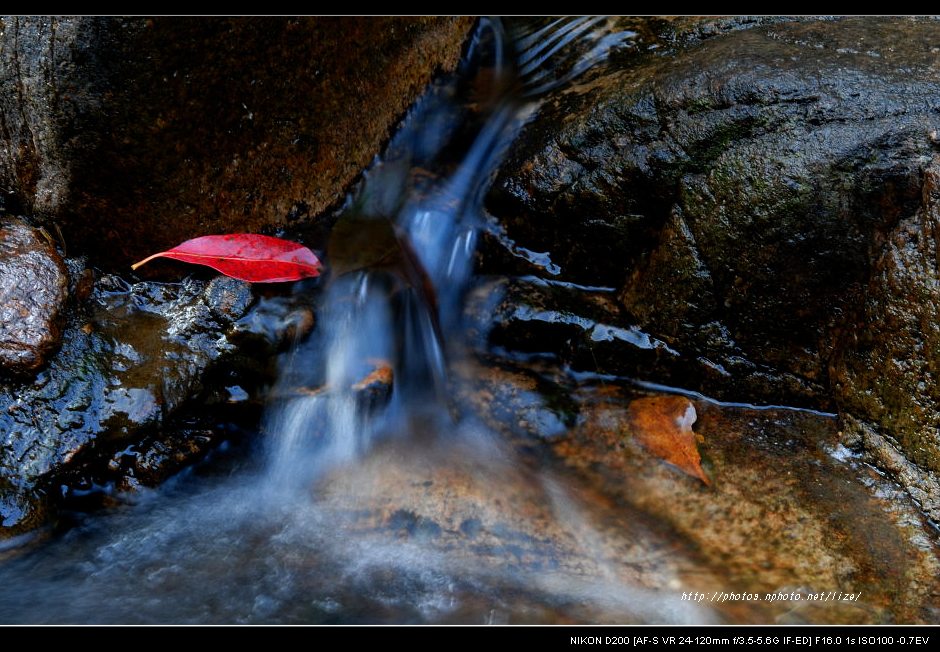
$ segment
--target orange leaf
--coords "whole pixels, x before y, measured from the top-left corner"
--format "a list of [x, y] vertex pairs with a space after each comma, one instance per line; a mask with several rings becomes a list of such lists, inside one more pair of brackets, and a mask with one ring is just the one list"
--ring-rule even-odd
[[629, 420], [636, 438], [650, 453], [675, 466], [685, 473], [699, 479], [709, 487], [712, 483], [701, 467], [701, 458], [696, 443], [696, 437], [691, 427], [697, 418], [693, 404], [685, 397], [668, 395], [642, 398], [632, 401], [628, 409]]

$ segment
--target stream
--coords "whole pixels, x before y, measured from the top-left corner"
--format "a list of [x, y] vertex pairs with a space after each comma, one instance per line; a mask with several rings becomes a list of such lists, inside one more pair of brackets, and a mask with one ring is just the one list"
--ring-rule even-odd
[[[159, 488], [130, 494], [110, 509], [72, 515], [75, 523], [43, 538], [13, 540], [0, 548], [0, 623], [665, 623], [670, 624], [919, 622], [936, 618], [940, 552], [935, 531], [899, 488], [838, 444], [838, 422], [832, 414], [788, 407], [721, 403], [704, 396], [607, 375], [572, 371], [542, 356], [493, 349], [477, 331], [499, 287], [474, 272], [476, 243], [488, 221], [483, 200], [504, 154], [546, 93], [569, 83], [632, 38], [603, 19], [560, 20], [548, 23], [482, 21], [457, 79], [440, 81], [414, 106], [394, 138], [340, 210], [325, 258], [332, 275], [315, 288], [317, 328], [284, 355], [259, 430], [227, 443]], [[688, 397], [711, 487], [656, 458], [628, 436], [630, 401], [659, 394]], [[813, 598], [831, 592], [854, 596], [844, 600]], [[691, 597], [727, 594], [719, 601]]]

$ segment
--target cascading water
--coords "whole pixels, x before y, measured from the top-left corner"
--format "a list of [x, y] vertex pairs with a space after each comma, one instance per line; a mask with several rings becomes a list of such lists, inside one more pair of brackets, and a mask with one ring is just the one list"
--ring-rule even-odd
[[[288, 397], [295, 386], [320, 387], [314, 395], [291, 398], [272, 412], [267, 427], [273, 438], [271, 472], [273, 486], [297, 488], [326, 466], [352, 460], [384, 432], [412, 430], [404, 421], [420, 414], [446, 421], [447, 401], [446, 357], [459, 355], [461, 301], [472, 272], [477, 232], [483, 222], [483, 200], [497, 166], [525, 119], [536, 110], [539, 96], [573, 79], [631, 36], [626, 32], [611, 32], [604, 18], [580, 18], [511, 26], [508, 36], [499, 20], [484, 20], [471, 48], [458, 89], [440, 89], [424, 100], [390, 146], [386, 158], [368, 172], [359, 191], [336, 226], [329, 252], [335, 274], [322, 305], [320, 334], [294, 352], [279, 393]], [[388, 365], [393, 379], [386, 405], [362, 399], [361, 381], [378, 365]]]
[[0, 584], [23, 586], [16, 596], [0, 593], [0, 622], [536, 622], [567, 618], [604, 621], [705, 622], [702, 609], [639, 586], [678, 585], [679, 566], [658, 556], [659, 536], [646, 531], [642, 515], [628, 513], [620, 517], [627, 541], [603, 534], [585, 503], [547, 470], [537, 471], [519, 461], [511, 448], [452, 404], [448, 371], [462, 356], [462, 302], [471, 277], [477, 233], [484, 220], [483, 199], [505, 150], [545, 92], [569, 82], [631, 37], [601, 18], [511, 23], [483, 19], [456, 83], [439, 84], [422, 99], [339, 215], [326, 256], [332, 273], [321, 296], [316, 333], [289, 353], [264, 424], [267, 446], [263, 462], [245, 464], [213, 483], [188, 482], [185, 476], [152, 494], [143, 494], [133, 508], [99, 516], [35, 553], [0, 566]]

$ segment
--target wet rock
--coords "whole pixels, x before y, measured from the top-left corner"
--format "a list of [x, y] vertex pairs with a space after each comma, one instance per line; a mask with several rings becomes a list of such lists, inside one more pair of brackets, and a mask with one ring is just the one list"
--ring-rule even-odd
[[660, 54], [639, 55], [548, 101], [537, 119], [524, 130], [488, 204], [516, 246], [544, 254], [555, 265], [554, 279], [616, 288], [631, 318], [617, 325], [637, 325], [690, 359], [700, 358], [734, 376], [740, 368], [770, 368], [772, 381], [785, 372], [799, 377], [808, 392], [770, 382], [738, 390], [757, 398], [807, 403], [807, 394], [825, 404], [826, 364], [834, 345], [828, 331], [856, 301], [881, 229], [914, 212], [920, 195], [922, 170], [937, 148], [928, 135], [938, 124], [933, 21], [853, 19], [833, 22], [782, 23], [723, 34]]
[[390, 399], [394, 385], [394, 370], [387, 361], [376, 360], [372, 362], [373, 370], [351, 386], [363, 410], [368, 412], [386, 404]]
[[536, 369], [532, 365], [520, 366], [501, 360], [478, 361], [467, 359], [452, 367], [455, 378], [461, 380], [453, 386], [454, 398], [464, 414], [472, 414], [493, 431], [501, 432], [521, 446], [530, 445], [533, 440], [551, 440], [561, 436], [576, 423], [580, 407], [559, 384], [558, 371], [550, 368]]
[[[706, 487], [649, 450], [631, 415], [634, 400], [649, 401], [649, 394], [607, 376], [548, 374], [537, 361], [510, 371], [478, 368], [479, 378], [468, 386], [468, 404], [482, 420], [515, 444], [517, 470], [534, 457], [540, 471], [533, 484], [553, 488], [553, 512], [532, 523], [529, 516], [512, 520], [538, 541], [564, 542], [553, 521], [557, 518], [593, 534], [566, 549], [575, 558], [586, 549], [599, 554], [625, 539], [665, 536], [667, 540], [656, 557], [667, 557], [670, 570], [648, 566], [642, 548], [624, 548], [618, 560], [650, 572], [644, 578], [663, 590], [694, 591], [716, 580], [696, 580], [714, 574], [725, 592], [759, 594], [759, 599], [708, 605], [722, 622], [830, 623], [890, 623], [933, 622], [936, 612], [937, 570], [940, 566], [940, 545], [934, 529], [902, 488], [864, 464], [861, 457], [840, 445], [839, 423], [834, 417], [785, 409], [753, 410], [692, 399], [698, 418], [693, 427], [712, 486]], [[532, 409], [558, 403], [558, 394], [577, 408], [571, 423], [559, 433], [536, 440], [540, 429], [529, 426], [527, 440], [514, 419], [489, 419], [489, 414], [521, 399]], [[446, 508], [485, 524], [495, 515], [482, 516], [461, 504], [466, 494], [449, 494]], [[805, 596], [831, 591], [863, 594], [858, 602], [809, 602]], [[440, 508], [425, 500], [419, 514], [440, 514]], [[587, 497], [590, 507], [573, 508], [576, 496]], [[533, 377], [541, 378], [543, 389], [532, 393]], [[514, 495], [506, 485], [507, 472], [499, 495]], [[684, 413], [689, 402], [672, 395]], [[768, 593], [789, 596], [773, 601], [765, 599]], [[520, 505], [510, 500], [500, 514]], [[595, 571], [583, 565], [586, 577]]]
[[[552, 477], [541, 477], [496, 442], [474, 446], [472, 437], [460, 443], [426, 440], [419, 448], [411, 441], [388, 442], [374, 449], [363, 460], [335, 471], [316, 485], [317, 508], [341, 528], [347, 556], [353, 550], [363, 571], [368, 570], [369, 559], [382, 559], [382, 549], [395, 550], [394, 557], [406, 569], [411, 560], [417, 560], [423, 572], [446, 573], [473, 588], [483, 583], [499, 603], [507, 593], [522, 605], [543, 604], [563, 605], [568, 618], [583, 618], [603, 622], [711, 623], [705, 609], [683, 607], [673, 591], [694, 575], [708, 583], [718, 581], [709, 569], [696, 566], [684, 543], [669, 544], [661, 532], [648, 532], [644, 518], [628, 507], [614, 510], [594, 493]], [[674, 555], [656, 554], [663, 546], [673, 549]], [[488, 435], [477, 434], [477, 443]]]
[[[230, 411], [233, 398], [249, 392], [254, 396], [271, 375], [270, 362], [277, 345], [268, 340], [279, 328], [252, 314], [253, 295], [249, 284], [220, 276], [208, 283], [190, 278], [178, 284], [142, 283], [131, 285], [115, 276], [105, 275], [94, 284], [87, 304], [75, 314], [64, 332], [61, 350], [34, 380], [0, 384], [0, 537], [41, 523], [43, 510], [73, 487], [114, 481], [124, 488], [154, 483], [207, 452], [213, 438], [202, 428], [176, 420], [191, 404], [204, 414], [213, 404]], [[284, 331], [291, 322], [285, 300], [276, 320]], [[266, 325], [252, 338], [252, 322]]]
[[634, 318], [621, 307], [612, 288], [592, 287], [531, 277], [488, 279], [477, 288], [467, 309], [477, 349], [483, 352], [493, 347], [527, 355], [549, 355], [575, 371], [618, 375], [685, 387], [707, 388], [712, 396], [737, 400], [744, 396], [787, 397], [794, 402], [814, 403], [819, 392], [816, 386], [797, 375], [747, 360], [730, 339], [726, 328], [717, 322], [703, 324], [697, 336], [706, 342], [726, 344], [732, 353], [721, 364], [693, 351], [672, 348], [668, 338], [652, 335], [656, 330], [637, 327]]
[[212, 430], [196, 430], [180, 428], [161, 436], [148, 438], [140, 443], [122, 450], [115, 454], [108, 463], [108, 469], [118, 481], [118, 489], [125, 491], [135, 490], [141, 486], [156, 486], [181, 469], [194, 463], [204, 456], [218, 437]]
[[[627, 539], [666, 536], [660, 555], [668, 557], [667, 567], [657, 566], [640, 552], [653, 542], [623, 548], [617, 560], [642, 570], [641, 578], [620, 574], [623, 582], [651, 582], [662, 590], [694, 591], [714, 580], [697, 583], [697, 573], [714, 574], [725, 592], [758, 594], [760, 598], [710, 606], [721, 622], [832, 623], [895, 623], [932, 622], [936, 613], [937, 571], [940, 567], [940, 542], [933, 527], [901, 487], [863, 463], [863, 457], [842, 447], [837, 418], [791, 409], [756, 410], [675, 396], [654, 395], [651, 399], [676, 405], [676, 416], [687, 420], [690, 403], [698, 416], [693, 428], [711, 484], [707, 487], [669, 463], [670, 457], [651, 449], [636, 423], [634, 406], [651, 400], [649, 393], [607, 376], [563, 373], [551, 361], [534, 360], [524, 364], [464, 364], [457, 369], [463, 406], [515, 448], [497, 457], [513, 461], [513, 472], [499, 471], [500, 497], [513, 496], [487, 514], [469, 483], [459, 483], [439, 466], [431, 488], [416, 481], [431, 474], [424, 466], [413, 469], [414, 489], [382, 493], [412, 499], [401, 503], [442, 525], [443, 532], [505, 541], [521, 528], [535, 541], [565, 550], [553, 556], [569, 569], [586, 549], [601, 556]], [[548, 489], [553, 512], [536, 517], [527, 511], [512, 519], [513, 530], [494, 531], [491, 522], [530, 503], [519, 495], [520, 472], [528, 461], [540, 471], [526, 481]], [[863, 594], [858, 602], [810, 602], [806, 596], [831, 591]], [[580, 528], [581, 541], [566, 541], [556, 521]], [[415, 499], [414, 491], [436, 492], [447, 500]], [[528, 564], [550, 553], [530, 544]], [[585, 578], [598, 571], [582, 561], [579, 567]], [[557, 422], [567, 413], [563, 427], [553, 427], [549, 415]], [[453, 542], [451, 550], [463, 550], [469, 544]], [[767, 601], [767, 593], [786, 597]]]
[[835, 391], [842, 410], [851, 416], [845, 423], [847, 440], [865, 449], [874, 463], [901, 478], [928, 513], [936, 520], [940, 520], [940, 393], [938, 387], [940, 339], [940, 243], [940, 158], [935, 158], [923, 175], [922, 207], [913, 215], [900, 221], [884, 235], [880, 252], [874, 263], [861, 306], [846, 326], [842, 353], [832, 363], [831, 373]]
[[68, 294], [68, 274], [61, 258], [53, 246], [35, 229], [18, 219], [0, 220], [0, 370], [22, 374], [35, 372], [44, 364], [49, 354], [58, 346], [61, 335], [59, 322]]
[[[934, 163], [940, 119], [936, 20], [854, 18], [831, 21], [786, 21], [750, 27], [716, 25], [704, 31], [648, 22], [665, 47], [632, 51], [570, 90], [549, 97], [539, 116], [524, 129], [487, 202], [503, 236], [490, 238], [490, 252], [502, 246], [503, 256], [484, 253], [481, 261], [488, 272], [536, 274], [559, 281], [615, 288], [623, 313], [609, 325], [624, 329], [635, 327], [664, 344], [686, 368], [667, 374], [657, 365], [618, 372], [725, 397], [839, 410], [845, 417], [848, 440], [868, 447], [873, 460], [894, 471], [934, 518], [939, 517], [937, 416], [940, 400], [934, 389], [935, 341]], [[532, 338], [516, 332], [500, 346], [530, 350]], [[565, 353], [569, 335], [544, 346]], [[578, 312], [565, 318], [571, 324], [592, 316]], [[558, 310], [555, 300], [541, 310]]]
[[[358, 459], [330, 471], [310, 489], [311, 519], [341, 531], [339, 556], [354, 559], [359, 572], [391, 573], [434, 572], [501, 595], [510, 592], [522, 604], [561, 604], [568, 618], [603, 622], [824, 623], [921, 623], [936, 620], [940, 551], [938, 536], [903, 490], [840, 445], [836, 418], [784, 409], [758, 410], [722, 406], [692, 398], [698, 418], [693, 427], [712, 485], [683, 473], [650, 450], [631, 417], [631, 401], [650, 396], [604, 376], [566, 375], [536, 365], [469, 365], [458, 369], [460, 397], [488, 428], [464, 419], [455, 438], [451, 422], [437, 432], [427, 423], [384, 440]], [[682, 609], [682, 592], [717, 591], [760, 596]], [[560, 430], [535, 421], [533, 414], [557, 414], [560, 394], [578, 409]], [[832, 592], [860, 594], [858, 601], [808, 600], [808, 596]], [[689, 400], [662, 396], [688, 413]], [[507, 406], [520, 410], [515, 420], [503, 413]]]
[[61, 225], [71, 250], [92, 254], [92, 264], [108, 267], [123, 265], [194, 236], [217, 232], [257, 231], [311, 218], [339, 199], [349, 183], [374, 156], [395, 123], [438, 71], [454, 69], [473, 18], [207, 18], [8, 17], [0, 19], [0, 179], [24, 212], [52, 217]]
[[[701, 554], [697, 562], [720, 571], [723, 591], [760, 594], [761, 599], [717, 607], [730, 622], [756, 617], [755, 622], [798, 623], [896, 623], [933, 622], [937, 608], [935, 596], [940, 550], [934, 530], [900, 488], [866, 466], [861, 460], [840, 445], [836, 419], [787, 410], [758, 411], [694, 401], [699, 418], [693, 427], [713, 485], [709, 489], [644, 450], [630, 423], [628, 403], [637, 394], [614, 384], [595, 381], [576, 390], [582, 406], [580, 425], [553, 445], [557, 454], [586, 484], [619, 504], [623, 503], [670, 528], [677, 540], [685, 540]], [[862, 594], [858, 602], [807, 602], [805, 595], [831, 591]], [[802, 593], [803, 599], [765, 600], [767, 593], [786, 594]]]

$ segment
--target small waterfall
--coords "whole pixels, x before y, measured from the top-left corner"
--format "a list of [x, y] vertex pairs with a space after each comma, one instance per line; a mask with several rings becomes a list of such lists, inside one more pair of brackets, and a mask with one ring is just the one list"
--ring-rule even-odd
[[[578, 18], [549, 21], [519, 21], [509, 24], [484, 18], [473, 40], [456, 89], [439, 87], [415, 107], [381, 161], [365, 174], [361, 186], [338, 219], [326, 257], [333, 273], [319, 313], [321, 325], [312, 340], [295, 350], [282, 377], [278, 403], [270, 412], [266, 430], [272, 435], [270, 477], [275, 487], [296, 487], [308, 482], [323, 468], [355, 459], [386, 433], [409, 431], [408, 421], [420, 416], [448, 422], [447, 359], [460, 355], [460, 304], [471, 276], [478, 229], [483, 222], [482, 202], [506, 150], [544, 93], [572, 80], [631, 35], [612, 31], [604, 18]], [[380, 377], [371, 387], [369, 378]]]
[[38, 552], [0, 567], [0, 583], [17, 589], [0, 595], [0, 622], [25, 622], [40, 614], [49, 622], [240, 622], [244, 623], [415, 622], [669, 622], [710, 623], [709, 609], [681, 601], [676, 593], [688, 562], [680, 555], [661, 555], [669, 544], [644, 513], [631, 508], [622, 516], [548, 468], [523, 459], [518, 450], [469, 415], [458, 414], [450, 391], [466, 380], [447, 372], [462, 361], [464, 295], [470, 286], [477, 235], [484, 220], [483, 201], [501, 159], [545, 92], [571, 80], [628, 37], [602, 18], [481, 22], [457, 78], [435, 86], [418, 104], [337, 217], [326, 256], [331, 275], [318, 299], [316, 331], [287, 354], [265, 418], [266, 458], [239, 459], [209, 478], [182, 477], [152, 493], [138, 495], [139, 505], [94, 519]]
[[[630, 445], [625, 402], [630, 397], [600, 376], [574, 378], [571, 396], [558, 396], [552, 377], [574, 377], [541, 357], [518, 367], [472, 358], [462, 319], [466, 294], [492, 286], [473, 283], [474, 250], [485, 215], [482, 202], [506, 150], [548, 90], [565, 86], [630, 37], [605, 18], [481, 20], [458, 75], [429, 89], [337, 216], [326, 258], [331, 276], [319, 289], [316, 330], [285, 355], [278, 385], [271, 390], [260, 457], [255, 436], [233, 437], [159, 488], [113, 496], [118, 505], [93, 513], [65, 514], [59, 528], [0, 545], [0, 623], [228, 624], [593, 623], [599, 624], [848, 623], [930, 617], [935, 613], [936, 542], [917, 508], [897, 500], [900, 490], [858, 461], [830, 452], [837, 425], [778, 407], [721, 404], [698, 394], [719, 483], [708, 489], [668, 470]], [[735, 595], [856, 591], [864, 589], [860, 603], [687, 599], [717, 590]], [[558, 438], [542, 441], [509, 432], [543, 418]], [[768, 491], [753, 481], [766, 473]], [[550, 409], [530, 410], [534, 398]], [[648, 390], [670, 389], [644, 382]]]
[[282, 382], [281, 389], [292, 394], [280, 407], [273, 420], [278, 438], [271, 452], [271, 478], [276, 487], [293, 490], [310, 480], [322, 466], [350, 461], [369, 446], [377, 422], [361, 405], [354, 385], [367, 374], [368, 361], [390, 360], [392, 319], [383, 289], [370, 274], [356, 273], [338, 281], [327, 291], [320, 335], [314, 344], [324, 343], [322, 353], [308, 346], [294, 350], [289, 364], [293, 368], [289, 378], [318, 378], [306, 367], [321, 365], [324, 370], [321, 387], [312, 390], [309, 386]]

